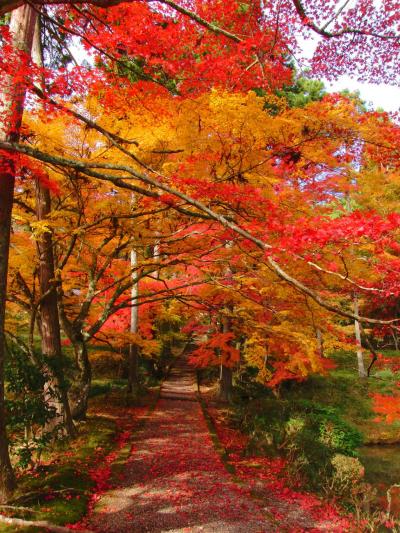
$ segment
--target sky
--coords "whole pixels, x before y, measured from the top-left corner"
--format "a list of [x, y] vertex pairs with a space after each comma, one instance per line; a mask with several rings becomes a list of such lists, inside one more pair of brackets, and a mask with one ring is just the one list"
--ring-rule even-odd
[[[348, 88], [351, 91], [359, 90], [360, 96], [367, 104], [370, 103], [374, 109], [382, 108], [386, 111], [399, 111], [400, 107], [400, 87], [396, 86], [391, 86], [383, 84], [361, 83], [353, 79], [347, 75], [343, 75], [333, 82], [322, 79], [326, 87], [329, 92], [338, 92]], [[301, 51], [301, 62], [311, 58], [315, 50], [318, 43], [318, 37], [307, 36], [307, 39], [299, 36], [298, 41]]]
[[325, 80], [323, 80], [329, 92], [336, 92], [345, 89], [353, 90], [358, 90], [362, 99], [368, 103], [371, 103], [374, 109], [382, 108], [386, 111], [400, 111], [400, 88], [395, 86], [390, 86], [382, 84], [360, 83], [352, 79], [348, 76], [341, 76], [337, 81], [330, 83]]

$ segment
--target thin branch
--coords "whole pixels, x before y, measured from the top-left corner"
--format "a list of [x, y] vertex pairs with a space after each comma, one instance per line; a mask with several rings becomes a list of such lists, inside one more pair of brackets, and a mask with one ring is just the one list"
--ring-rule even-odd
[[304, 6], [302, 0], [292, 0], [294, 6], [300, 18], [304, 25], [316, 33], [327, 39], [338, 38], [346, 34], [355, 35], [360, 35], [378, 38], [384, 40], [389, 40], [400, 41], [400, 35], [390, 34], [382, 34], [371, 31], [347, 27], [347, 26], [335, 32], [330, 32], [325, 29], [326, 25], [323, 27], [319, 27], [318, 25], [311, 21], [307, 14]]
[[[59, 526], [50, 523], [46, 521], [34, 521], [17, 518], [13, 518], [5, 516], [0, 514], [0, 522], [7, 524], [11, 526], [24, 527], [36, 527], [46, 531], [58, 533], [73, 533], [74, 530], [67, 527]], [[93, 533], [88, 530], [79, 530], [85, 533]]]
[[337, 19], [350, 2], [352, 0], [346, 0], [345, 2], [331, 18], [326, 23], [322, 28], [322, 30], [326, 30], [333, 21]]
[[167, 5], [174, 9], [176, 11], [186, 16], [212, 32], [218, 35], [222, 35], [238, 43], [242, 43], [242, 39], [236, 35], [220, 27], [213, 23], [207, 21], [198, 15], [194, 12], [181, 6], [172, 0], [146, 0], [150, 3], [159, 3]]
[[109, 140], [113, 139], [118, 142], [125, 144], [132, 144], [139, 147], [139, 143], [135, 140], [131, 140], [125, 139], [115, 134], [108, 131], [92, 120], [89, 119], [83, 115], [72, 109], [56, 101], [52, 98], [46, 95], [43, 90], [35, 86], [31, 89], [39, 98], [46, 102], [50, 104], [54, 107], [72, 116], [85, 124], [88, 128], [93, 129], [97, 131], [103, 135]]
[[[91, 169], [113, 170], [125, 172], [154, 188], [162, 190], [185, 201], [207, 215], [235, 233], [248, 240], [265, 252], [270, 253], [273, 247], [221, 215], [212, 210], [201, 202], [153, 178], [147, 176], [126, 165], [118, 165], [94, 163], [72, 160], [48, 154], [22, 144], [0, 141], [0, 148], [7, 151], [23, 153], [38, 160], [55, 165], [59, 165], [77, 169], [81, 172], [104, 181], [108, 181], [119, 187], [137, 192], [139, 190], [146, 195], [150, 195], [150, 191], [138, 188], [125, 181], [121, 178], [111, 174], [105, 174]], [[312, 289], [286, 272], [269, 254], [265, 261], [277, 276], [291, 285], [297, 290], [313, 299], [317, 304], [333, 313], [350, 319], [372, 324], [388, 325], [399, 321], [400, 319], [386, 320], [375, 319], [344, 311], [324, 300], [317, 291]], [[152, 192], [150, 196], [163, 200], [158, 192]], [[179, 210], [175, 205], [170, 206]]]
[[[312, 261], [305, 261], [308, 265], [324, 273], [335, 276], [343, 280], [364, 291], [380, 292], [388, 294], [385, 290], [374, 287], [366, 287], [368, 286], [358, 284], [358, 283], [350, 278], [349, 277], [347, 272], [345, 276], [339, 272], [336, 272], [322, 267], [316, 263]], [[304, 260], [301, 256], [297, 256], [300, 258]], [[393, 295], [396, 293], [388, 293]]]

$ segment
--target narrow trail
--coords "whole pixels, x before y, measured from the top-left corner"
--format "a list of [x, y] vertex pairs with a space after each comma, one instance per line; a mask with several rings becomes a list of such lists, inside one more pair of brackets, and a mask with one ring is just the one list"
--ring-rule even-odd
[[257, 533], [277, 531], [263, 507], [248, 495], [245, 489], [236, 484], [226, 470], [214, 446], [196, 394], [197, 387], [194, 372], [182, 358], [162, 387], [160, 400], [146, 424], [135, 436], [130, 457], [125, 466], [123, 479], [119, 487], [104, 494], [100, 499], [91, 516], [88, 525], [94, 532], [219, 532]]
[[161, 399], [185, 400], [192, 401], [197, 401], [197, 381], [195, 372], [193, 367], [189, 366], [185, 358], [180, 358], [170, 372], [168, 378], [164, 382], [161, 389], [160, 396]]

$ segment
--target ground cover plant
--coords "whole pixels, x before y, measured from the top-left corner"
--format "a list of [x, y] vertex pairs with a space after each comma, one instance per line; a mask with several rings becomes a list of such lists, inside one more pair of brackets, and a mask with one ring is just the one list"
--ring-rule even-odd
[[[107, 491], [121, 476], [121, 465], [130, 449], [130, 440], [134, 431], [140, 427], [146, 414], [151, 410], [157, 398], [156, 393], [146, 395], [139, 406], [127, 406], [125, 394], [117, 387], [108, 387], [105, 394], [104, 388], [94, 386], [87, 419], [79, 425], [78, 434], [73, 440], [65, 440], [48, 447], [41, 457], [34, 456], [29, 469], [20, 469], [18, 476], [19, 488], [9, 506], [2, 508], [10, 518], [18, 518], [16, 522], [9, 525], [0, 524], [0, 530], [8, 531], [12, 527], [22, 526], [23, 530], [32, 531], [47, 529], [44, 523], [49, 524], [49, 531], [52, 526], [80, 523], [95, 505], [101, 494]], [[23, 524], [23, 520], [33, 523], [43, 521], [41, 526]], [[23, 519], [20, 525], [18, 519]]]
[[[381, 355], [381, 362], [368, 382], [360, 381], [357, 375], [354, 354], [350, 352], [339, 352], [333, 356], [338, 366], [325, 377], [315, 376], [300, 384], [289, 382], [282, 384], [279, 395], [268, 393], [254, 380], [254, 372], [238, 373], [234, 391], [233, 402], [229, 407], [221, 408], [205, 386], [204, 392], [208, 398], [210, 412], [229, 462], [233, 464], [243, 478], [252, 483], [256, 493], [265, 490], [260, 480], [268, 478], [273, 491], [283, 490], [288, 499], [295, 498], [293, 491], [300, 494], [305, 491], [314, 493], [309, 503], [320, 514], [324, 512], [317, 507], [323, 503], [317, 499], [310, 503], [317, 493], [322, 500], [328, 500], [339, 515], [345, 511], [355, 513], [360, 530], [377, 530], [381, 527], [396, 530], [399, 513], [397, 488], [399, 472], [396, 466], [400, 428], [398, 421], [377, 416], [376, 399], [383, 392], [391, 393], [398, 380], [396, 373], [381, 370], [389, 358], [390, 368], [396, 367], [398, 352], [390, 351]], [[285, 497], [277, 496], [275, 503], [278, 511]]]

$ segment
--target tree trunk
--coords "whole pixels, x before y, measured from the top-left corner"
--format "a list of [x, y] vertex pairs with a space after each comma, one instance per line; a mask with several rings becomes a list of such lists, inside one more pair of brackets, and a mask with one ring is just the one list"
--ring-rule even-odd
[[71, 388], [69, 395], [72, 417], [75, 419], [81, 420], [85, 418], [87, 412], [92, 373], [88, 354], [87, 345], [84, 339], [77, 337], [72, 341], [76, 360], [76, 363], [79, 370], [79, 375], [77, 380]]
[[[41, 299], [40, 306], [41, 313], [40, 328], [42, 353], [48, 361], [54, 361], [54, 365], [46, 366], [46, 382], [44, 388], [45, 402], [55, 410], [55, 415], [46, 426], [45, 431], [51, 431], [57, 426], [61, 426], [70, 437], [74, 434], [74, 428], [64, 381], [61, 372], [62, 354], [59, 316], [57, 302], [57, 295], [55, 283], [55, 275], [52, 232], [48, 231], [43, 234], [37, 242], [37, 247], [39, 262], [39, 282]], [[49, 189], [43, 186], [39, 179], [35, 178], [36, 206], [37, 221], [46, 220], [51, 211], [51, 199]], [[43, 66], [40, 36], [40, 22], [37, 18], [35, 29], [35, 33], [32, 51], [32, 59], [39, 67]]]
[[58, 294], [59, 314], [63, 330], [72, 344], [74, 352], [76, 366], [78, 370], [78, 376], [74, 381], [68, 393], [69, 403], [73, 419], [84, 419], [86, 415], [92, 375], [90, 361], [88, 356], [87, 341], [83, 333], [83, 324], [76, 322], [71, 322], [66, 315], [63, 303], [62, 287], [58, 285]]
[[321, 331], [320, 328], [317, 328], [316, 330], [316, 334], [318, 346], [319, 355], [322, 357], [324, 357], [324, 347], [323, 336]]
[[[363, 355], [363, 351], [361, 341], [361, 335], [360, 324], [358, 320], [355, 320], [354, 324], [357, 352], [358, 373], [361, 378], [367, 378], [367, 372], [365, 366]], [[353, 302], [354, 306], [354, 314], [357, 315], [359, 314], [358, 296], [355, 293]]]
[[5, 337], [5, 307], [7, 286], [8, 256], [11, 219], [11, 208], [13, 200], [14, 175], [5, 176], [3, 172], [0, 172], [1, 187], [0, 188], [0, 501], [3, 502], [7, 500], [15, 485], [15, 480], [9, 457], [8, 448], [8, 440], [6, 430], [5, 396], [4, 385], [4, 366], [6, 354]]
[[[132, 249], [130, 255], [130, 259], [133, 284], [131, 290], [131, 302], [133, 306], [131, 308], [131, 313], [130, 332], [134, 334], [138, 333], [138, 306], [133, 304], [138, 304], [138, 284], [136, 280], [137, 252]], [[132, 343], [129, 347], [128, 383], [127, 389], [127, 393], [131, 395], [137, 394], [139, 380], [138, 375], [138, 346]]]
[[[46, 431], [50, 431], [60, 424], [65, 427], [67, 434], [72, 435], [74, 431], [65, 385], [61, 372], [62, 355], [59, 318], [57, 303], [57, 295], [54, 283], [55, 278], [52, 233], [46, 232], [37, 243], [39, 262], [39, 280], [41, 300], [40, 306], [41, 314], [41, 342], [42, 352], [46, 359], [55, 363], [48, 366], [44, 393], [46, 403], [55, 409], [56, 416], [47, 424]], [[43, 220], [51, 211], [49, 190], [43, 187], [37, 179], [35, 183], [36, 191], [36, 200], [37, 220]]]
[[219, 397], [221, 401], [226, 402], [230, 402], [232, 397], [232, 381], [233, 373], [231, 368], [221, 365], [220, 382]]
[[129, 349], [129, 357], [128, 376], [127, 393], [130, 395], [135, 395], [138, 390], [138, 385], [139, 381], [138, 376], [138, 347], [134, 344], [130, 344]]
[[[15, 479], [9, 458], [5, 408], [4, 385], [5, 335], [5, 307], [7, 288], [7, 280], [11, 223], [11, 217], [14, 191], [15, 171], [13, 160], [0, 155], [0, 295], [0, 500], [4, 501], [8, 499], [15, 485]], [[2, 80], [0, 96], [0, 140], [16, 142], [19, 137], [25, 98], [25, 88], [21, 82], [16, 82], [12, 76]], [[12, 12], [10, 24], [10, 33], [14, 47], [27, 53], [31, 52], [35, 23], [37, 16], [35, 11], [30, 7], [25, 5]], [[15, 60], [15, 72], [18, 76], [24, 67], [22, 57]]]
[[398, 351], [399, 347], [398, 338], [394, 331], [392, 329], [391, 333], [394, 343], [395, 350]]
[[[220, 371], [219, 396], [220, 400], [224, 402], [230, 402], [232, 395], [232, 383], [233, 373], [232, 368], [222, 365], [221, 366]], [[222, 319], [222, 332], [227, 333], [231, 330], [231, 326], [230, 319], [224, 316]]]

